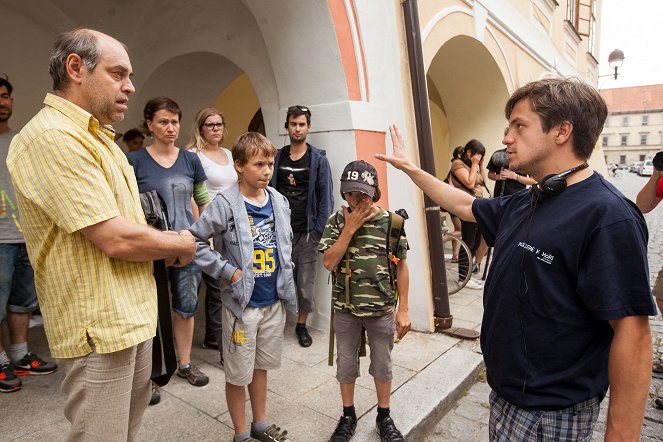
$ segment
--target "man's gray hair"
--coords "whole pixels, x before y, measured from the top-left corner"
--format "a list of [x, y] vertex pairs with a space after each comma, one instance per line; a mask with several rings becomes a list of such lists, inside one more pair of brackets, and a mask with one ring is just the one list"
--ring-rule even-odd
[[54, 91], [61, 91], [65, 89], [69, 81], [67, 73], [67, 59], [70, 54], [76, 54], [80, 56], [88, 71], [91, 72], [96, 68], [101, 52], [96, 35], [92, 30], [79, 28], [74, 30], [63, 33], [57, 36], [53, 46], [49, 62], [49, 72], [53, 81], [53, 87]]

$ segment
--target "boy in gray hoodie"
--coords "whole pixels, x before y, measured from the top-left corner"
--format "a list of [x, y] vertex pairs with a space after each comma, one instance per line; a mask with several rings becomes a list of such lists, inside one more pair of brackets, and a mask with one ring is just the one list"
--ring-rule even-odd
[[[286, 431], [266, 422], [267, 370], [280, 368], [286, 308], [296, 314], [297, 304], [293, 275], [290, 212], [286, 198], [268, 185], [273, 174], [275, 149], [268, 139], [256, 132], [248, 132], [238, 138], [232, 149], [239, 180], [238, 184], [217, 195], [190, 230], [196, 238], [197, 249], [194, 261], [207, 274], [219, 280], [223, 305], [222, 312], [222, 351], [226, 380], [226, 399], [235, 432], [234, 442], [247, 441], [287, 441]], [[249, 389], [253, 418], [249, 432], [245, 411], [246, 385]], [[210, 247], [210, 237], [215, 247]]]

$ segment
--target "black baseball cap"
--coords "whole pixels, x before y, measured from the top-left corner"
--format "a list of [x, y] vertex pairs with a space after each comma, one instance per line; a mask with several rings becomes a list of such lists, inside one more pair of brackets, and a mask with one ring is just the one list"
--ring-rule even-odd
[[374, 199], [378, 185], [378, 177], [376, 169], [368, 162], [362, 160], [358, 160], [350, 163], [344, 168], [341, 179], [341, 186], [340, 190], [342, 194], [350, 192], [360, 192], [365, 194]]

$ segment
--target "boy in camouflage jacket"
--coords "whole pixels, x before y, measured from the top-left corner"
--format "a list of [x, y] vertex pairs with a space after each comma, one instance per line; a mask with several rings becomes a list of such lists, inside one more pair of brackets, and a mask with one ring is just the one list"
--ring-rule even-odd
[[[339, 270], [333, 286], [334, 311], [333, 323], [337, 344], [337, 378], [339, 382], [343, 404], [343, 414], [330, 440], [334, 442], [349, 441], [356, 429], [357, 419], [354, 404], [354, 386], [359, 373], [358, 353], [363, 329], [367, 332], [371, 359], [369, 373], [374, 379], [377, 394], [378, 410], [376, 426], [382, 441], [405, 441], [389, 415], [392, 368], [391, 354], [395, 335], [399, 340], [409, 331], [408, 292], [409, 275], [406, 260], [408, 246], [404, 231], [400, 237], [395, 258], [396, 264], [396, 287], [392, 286], [387, 253], [388, 247], [390, 214], [375, 204], [380, 197], [376, 168], [364, 161], [353, 161], [345, 167], [341, 180], [341, 195], [350, 208], [342, 206], [342, 212], [332, 214], [326, 224], [319, 246], [319, 251], [324, 253], [323, 265], [331, 272]], [[350, 276], [345, 277], [349, 266]], [[346, 281], [350, 282], [346, 292]]]

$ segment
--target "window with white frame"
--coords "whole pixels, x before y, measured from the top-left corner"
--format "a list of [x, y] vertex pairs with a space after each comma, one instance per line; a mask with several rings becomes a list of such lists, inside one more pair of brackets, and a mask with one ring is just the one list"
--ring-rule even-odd
[[640, 134], [640, 145], [647, 145], [647, 142], [648, 134]]
[[643, 115], [642, 118], [642, 124], [643, 126], [647, 126], [648, 124], [648, 115]]
[[628, 135], [624, 134], [621, 135], [621, 140], [620, 145], [622, 146], [626, 146], [627, 144], [628, 139]]
[[610, 138], [606, 135], [605, 134], [602, 138], [602, 146], [604, 147], [608, 146], [608, 138]]

